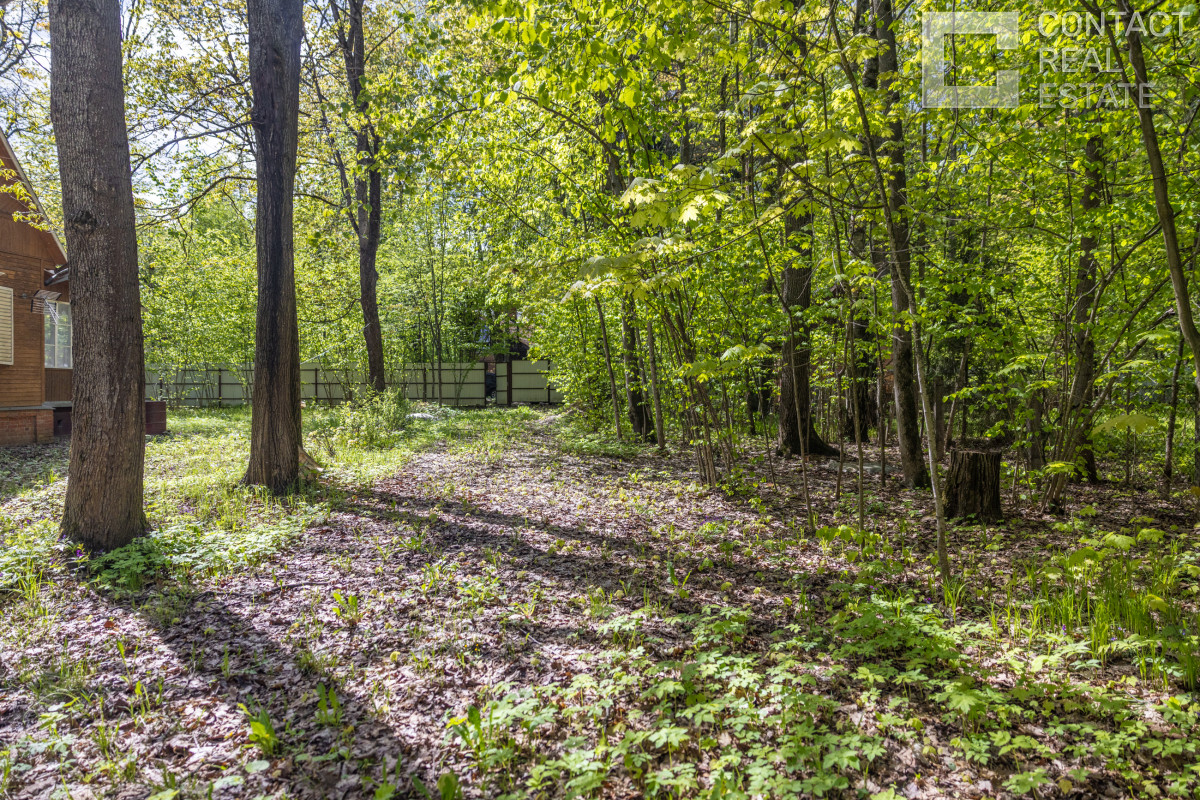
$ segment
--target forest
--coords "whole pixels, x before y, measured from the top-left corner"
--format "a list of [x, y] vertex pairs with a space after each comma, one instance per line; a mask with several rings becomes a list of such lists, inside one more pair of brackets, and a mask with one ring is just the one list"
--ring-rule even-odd
[[[1200, 11], [1193, 3], [837, 0], [0, 0], [0, 798], [909, 798], [1200, 797], [1200, 295]], [[32, 262], [23, 242], [50, 248], [32, 296], [15, 283]], [[55, 429], [10, 441], [25, 417]], [[148, 428], [165, 406], [166, 434]]]

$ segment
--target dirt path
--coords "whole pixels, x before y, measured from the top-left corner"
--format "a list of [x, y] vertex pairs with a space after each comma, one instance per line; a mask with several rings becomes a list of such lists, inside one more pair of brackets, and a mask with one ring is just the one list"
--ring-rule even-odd
[[[446, 745], [446, 716], [466, 709], [488, 686], [566, 683], [587, 667], [580, 658], [606, 646], [581, 596], [631, 611], [647, 600], [695, 608], [662, 590], [664, 553], [646, 540], [649, 529], [669, 525], [692, 530], [719, 518], [722, 525], [754, 524], [754, 515], [684, 489], [668, 462], [655, 463], [661, 491], [648, 493], [645, 483], [623, 481], [629, 463], [562, 456], [535, 425], [527, 446], [491, 463], [437, 452], [420, 456], [400, 474], [342, 502], [335, 513], [291, 548], [247, 574], [221, 583], [143, 593], [131, 602], [117, 602], [69, 579], [43, 591], [41, 620], [32, 620], [25, 646], [0, 658], [7, 682], [17, 684], [0, 696], [0, 740], [21, 744], [15, 796], [39, 798], [67, 788], [71, 797], [145, 797], [149, 787], [179, 788], [182, 796], [254, 795], [283, 789], [295, 797], [358, 797], [385, 783], [407, 791], [413, 774], [430, 782], [447, 769], [467, 770]], [[249, 718], [263, 711], [278, 742], [250, 743]], [[695, 575], [687, 586], [716, 585], [752, 570], [731, 565], [717, 577]], [[672, 554], [681, 573], [702, 561], [682, 548]], [[673, 632], [665, 626], [653, 646], [667, 656]]]

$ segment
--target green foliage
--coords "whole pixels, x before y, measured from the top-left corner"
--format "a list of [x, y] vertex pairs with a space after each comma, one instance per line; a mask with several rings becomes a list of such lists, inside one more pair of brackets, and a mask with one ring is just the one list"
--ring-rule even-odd
[[315, 716], [315, 721], [320, 725], [335, 728], [340, 727], [342, 718], [342, 706], [336, 691], [333, 687], [326, 688], [324, 684], [318, 684], [318, 710]]
[[335, 615], [352, 627], [356, 627], [363, 618], [365, 611], [360, 606], [359, 598], [356, 594], [333, 591], [332, 596], [332, 610]]
[[354, 401], [315, 412], [311, 426], [312, 435], [336, 458], [337, 448], [376, 450], [393, 448], [403, 439], [410, 422], [411, 405], [398, 390], [390, 390], [380, 394], [368, 394]]
[[281, 743], [267, 709], [265, 707], [252, 710], [244, 704], [239, 704], [239, 708], [247, 719], [249, 731], [248, 736], [249, 742], [259, 748], [265, 756], [274, 756], [279, 750]]

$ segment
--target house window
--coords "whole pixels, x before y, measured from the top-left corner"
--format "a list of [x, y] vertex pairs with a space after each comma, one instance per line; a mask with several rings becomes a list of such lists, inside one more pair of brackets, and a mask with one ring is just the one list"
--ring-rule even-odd
[[12, 289], [8, 287], [0, 287], [0, 365], [14, 365], [14, 294]]
[[44, 318], [45, 352], [44, 366], [47, 368], [72, 369], [72, 328], [70, 303], [47, 301], [47, 307], [52, 306], [57, 313], [47, 313]]

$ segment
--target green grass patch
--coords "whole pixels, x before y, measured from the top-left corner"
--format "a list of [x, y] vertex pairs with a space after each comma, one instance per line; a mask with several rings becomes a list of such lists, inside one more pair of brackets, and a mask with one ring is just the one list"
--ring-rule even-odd
[[552, 425], [556, 445], [561, 452], [582, 457], [605, 457], [632, 460], [644, 451], [644, 446], [616, 439], [611, 430], [607, 429], [596, 430], [589, 427], [585, 420], [577, 416], [559, 417]]
[[[537, 417], [530, 408], [459, 410], [430, 407], [412, 408], [393, 394], [355, 404], [305, 409], [305, 448], [326, 467], [321, 480], [285, 497], [274, 497], [260, 488], [241, 484], [249, 454], [250, 408], [176, 409], [169, 414], [169, 435], [147, 439], [145, 477], [146, 512], [151, 532], [130, 545], [95, 558], [87, 565], [101, 584], [111, 589], [138, 592], [152, 584], [216, 577], [252, 565], [273, 554], [308, 527], [321, 521], [342, 497], [402, 468], [414, 455], [435, 448], [486, 459], [498, 459], [507, 446], [521, 437], [525, 422]], [[57, 523], [65, 490], [66, 444], [0, 451], [0, 463], [10, 495], [0, 510], [0, 592], [15, 592], [57, 565], [87, 561], [87, 555], [59, 537]]]

